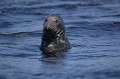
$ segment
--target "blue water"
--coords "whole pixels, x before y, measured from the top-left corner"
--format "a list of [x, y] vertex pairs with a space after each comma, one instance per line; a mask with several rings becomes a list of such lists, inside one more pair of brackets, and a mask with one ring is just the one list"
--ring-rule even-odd
[[[0, 0], [0, 79], [120, 79], [120, 0], [65, 0]], [[65, 25], [66, 31], [72, 48], [69, 50], [62, 53], [64, 54], [54, 57], [46, 57], [42, 55], [39, 49], [43, 27], [44, 18], [53, 13], [59, 14], [63, 18]]]

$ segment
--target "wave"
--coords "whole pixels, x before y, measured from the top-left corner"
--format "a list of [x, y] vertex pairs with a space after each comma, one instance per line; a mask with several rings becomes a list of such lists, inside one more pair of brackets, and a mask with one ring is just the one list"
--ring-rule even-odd
[[46, 13], [40, 11], [45, 9], [49, 10], [47, 9], [59, 9], [57, 8], [66, 9], [71, 9], [69, 10], [73, 9], [77, 9], [75, 8], [83, 6], [84, 7], [85, 7], [89, 6], [87, 7], [92, 6], [98, 6], [102, 4], [96, 3], [92, 3], [78, 2], [74, 2], [70, 1], [72, 2], [67, 2], [53, 3], [40, 4], [34, 5], [27, 5], [21, 6], [23, 5], [19, 6], [21, 5], [17, 6], [19, 5], [7, 6], [9, 7], [4, 6], [1, 8], [0, 9], [1, 13], [3, 13], [4, 15], [4, 13], [19, 14], [35, 15], [46, 15]]
[[29, 54], [25, 53], [22, 53], [18, 54], [14, 55], [16, 54], [0, 54], [0, 56], [7, 57], [5, 56], [16, 57], [24, 57], [22, 58], [27, 57], [36, 56], [40, 56], [37, 54]]
[[22, 32], [12, 33], [4, 34], [0, 34], [0, 36], [6, 36], [19, 37], [32, 36], [41, 36], [42, 33], [41, 33], [37, 31], [33, 32]]
[[120, 17], [120, 14], [114, 14], [110, 15], [102, 16], [103, 17]]

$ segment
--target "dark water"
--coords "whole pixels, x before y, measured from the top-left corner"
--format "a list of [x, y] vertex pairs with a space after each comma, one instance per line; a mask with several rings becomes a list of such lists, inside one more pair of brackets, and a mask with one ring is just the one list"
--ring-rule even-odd
[[[0, 0], [0, 79], [120, 79], [120, 0], [73, 0], [75, 1], [69, 0]], [[68, 51], [64, 52], [64, 55], [56, 57], [44, 57], [39, 49], [39, 46], [41, 41], [42, 27], [44, 19], [48, 15], [54, 13], [60, 14], [64, 21], [68, 37], [72, 48]]]

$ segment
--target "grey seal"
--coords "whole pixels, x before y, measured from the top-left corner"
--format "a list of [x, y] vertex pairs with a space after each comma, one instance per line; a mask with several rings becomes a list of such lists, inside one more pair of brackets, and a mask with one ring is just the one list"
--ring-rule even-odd
[[61, 17], [57, 14], [51, 14], [53, 15], [49, 15], [45, 20], [43, 26], [43, 31], [41, 44], [40, 49], [41, 51], [42, 49], [43, 53], [50, 53], [60, 51], [67, 49], [71, 48], [70, 47], [70, 44], [67, 37], [65, 30], [64, 23]]

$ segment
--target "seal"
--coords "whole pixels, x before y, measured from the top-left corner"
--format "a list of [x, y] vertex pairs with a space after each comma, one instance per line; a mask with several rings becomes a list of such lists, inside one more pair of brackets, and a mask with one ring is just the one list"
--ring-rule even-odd
[[69, 42], [66, 34], [65, 31], [64, 23], [61, 17], [57, 14], [51, 14], [53, 15], [49, 15], [45, 20], [43, 26], [43, 31], [41, 44], [40, 49], [41, 50], [45, 53], [50, 53], [60, 51], [67, 49], [71, 48], [70, 47], [70, 43]]

